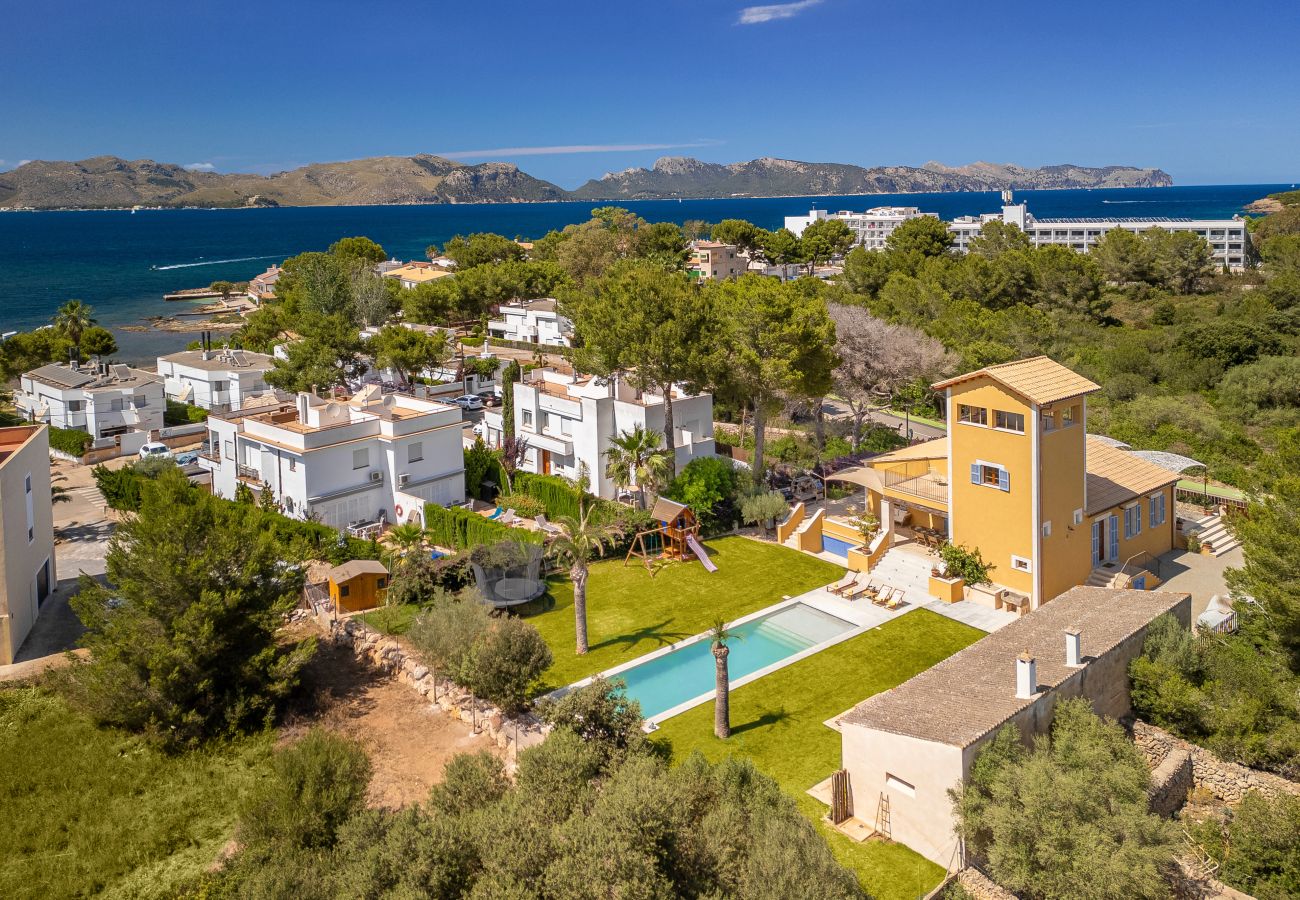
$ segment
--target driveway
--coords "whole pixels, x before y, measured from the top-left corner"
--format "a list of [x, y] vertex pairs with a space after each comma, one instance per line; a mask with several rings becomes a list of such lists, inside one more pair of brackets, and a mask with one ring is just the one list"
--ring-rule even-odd
[[1159, 576], [1164, 580], [1157, 590], [1182, 591], [1192, 595], [1192, 621], [1206, 609], [1212, 595], [1227, 596], [1225, 573], [1228, 568], [1240, 568], [1244, 562], [1243, 551], [1239, 546], [1220, 557], [1192, 553], [1185, 550], [1173, 550], [1159, 557]]

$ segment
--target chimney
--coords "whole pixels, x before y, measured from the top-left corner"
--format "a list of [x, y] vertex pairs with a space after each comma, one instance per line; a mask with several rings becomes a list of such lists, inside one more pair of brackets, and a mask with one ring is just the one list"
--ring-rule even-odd
[[1017, 657], [1016, 666], [1016, 699], [1031, 699], [1037, 691], [1036, 662], [1035, 658], [1026, 650]]
[[1081, 666], [1081, 633], [1079, 628], [1075, 627], [1065, 630], [1065, 654], [1067, 667], [1076, 668]]
[[69, 347], [69, 366], [72, 371], [79, 371], [79, 362], [76, 349], [72, 347]]

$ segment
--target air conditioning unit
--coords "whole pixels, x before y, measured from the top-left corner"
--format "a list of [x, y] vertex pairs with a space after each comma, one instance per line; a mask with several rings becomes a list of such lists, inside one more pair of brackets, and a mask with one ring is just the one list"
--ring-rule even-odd
[[371, 483], [381, 483], [383, 480], [383, 472], [379, 470], [374, 470], [369, 473], [369, 479]]
[[399, 487], [404, 487], [409, 483], [410, 479], [410, 473], [402, 473], [398, 475], [398, 483]]

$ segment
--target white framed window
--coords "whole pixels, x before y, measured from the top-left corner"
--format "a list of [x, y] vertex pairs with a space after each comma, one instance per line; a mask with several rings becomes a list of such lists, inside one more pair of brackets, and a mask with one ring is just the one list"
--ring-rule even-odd
[[1075, 526], [1082, 524], [1084, 516], [1084, 512], [1082, 508], [1078, 508], [1073, 511], [1073, 523]]
[[994, 410], [994, 416], [995, 428], [1001, 430], [1019, 433], [1024, 433], [1024, 418], [1023, 414], [1016, 413], [1000, 410]]
[[1026, 573], [1031, 573], [1033, 568], [1031, 560], [1017, 555], [1011, 555], [1011, 566], [1014, 570]]
[[71, 400], [68, 404], [68, 410], [71, 412], [81, 412], [84, 408], [84, 401], [80, 400]]
[[288, 470], [291, 472], [295, 472], [297, 467], [297, 460], [293, 457], [288, 458]]
[[1009, 473], [1003, 466], [993, 463], [978, 460], [971, 464], [971, 483], [991, 487], [1008, 492], [1010, 486]]
[[959, 404], [959, 415], [958, 420], [963, 423], [983, 426], [987, 426], [987, 409], [983, 407], [972, 406], [965, 404]]
[[408, 463], [418, 462], [423, 460], [423, 446], [422, 442], [412, 442], [407, 449]]
[[522, 419], [522, 425], [525, 427], [531, 428], [533, 424], [533, 414], [531, 410], [526, 409], [521, 411]]
[[1141, 507], [1141, 503], [1135, 503], [1123, 509], [1124, 517], [1124, 535], [1126, 539], [1132, 538], [1141, 532], [1142, 528]]
[[1042, 524], [1042, 536], [1045, 538], [1050, 537], [1052, 532], [1052, 524], [1049, 519]]
[[368, 448], [363, 447], [353, 450], [353, 470], [369, 468], [369, 457]]
[[886, 785], [887, 789], [901, 793], [909, 797], [915, 798], [916, 793], [915, 786], [908, 782], [890, 773], [886, 773]]
[[234, 459], [234, 442], [227, 440], [222, 443], [222, 454], [225, 459]]
[[1162, 493], [1149, 495], [1149, 518], [1151, 527], [1159, 526], [1164, 524], [1166, 520], [1166, 496]]

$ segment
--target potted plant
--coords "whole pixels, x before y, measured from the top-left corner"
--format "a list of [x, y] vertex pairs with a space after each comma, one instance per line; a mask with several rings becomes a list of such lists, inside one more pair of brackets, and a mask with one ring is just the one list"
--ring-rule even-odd
[[980, 550], [976, 548], [969, 550], [962, 545], [945, 542], [940, 548], [939, 553], [945, 570], [950, 577], [961, 578], [966, 585], [988, 585], [992, 583], [989, 574], [996, 566], [983, 560]]
[[869, 546], [879, 532], [880, 528], [880, 521], [865, 510], [860, 510], [855, 506], [849, 506], [846, 510], [847, 519], [859, 533], [861, 537], [861, 545], [865, 547]]

